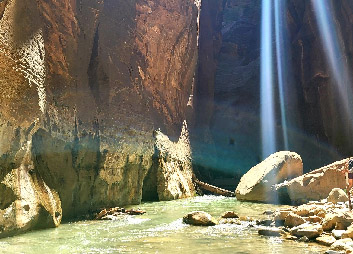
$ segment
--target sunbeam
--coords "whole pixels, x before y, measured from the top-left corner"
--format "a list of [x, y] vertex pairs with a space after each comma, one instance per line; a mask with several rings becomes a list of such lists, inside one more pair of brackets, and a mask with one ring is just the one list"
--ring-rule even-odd
[[261, 80], [261, 124], [262, 146], [262, 157], [265, 158], [276, 151], [275, 117], [274, 99], [273, 74], [273, 65], [272, 34], [272, 0], [263, 0], [262, 3], [261, 31]]

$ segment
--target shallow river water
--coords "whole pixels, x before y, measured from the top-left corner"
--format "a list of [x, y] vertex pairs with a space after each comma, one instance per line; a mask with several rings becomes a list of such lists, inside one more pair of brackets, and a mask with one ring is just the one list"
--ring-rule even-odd
[[285, 240], [278, 238], [259, 236], [255, 228], [229, 224], [210, 227], [196, 227], [183, 224], [181, 219], [186, 213], [197, 210], [207, 211], [217, 219], [224, 211], [233, 210], [240, 216], [250, 216], [254, 218], [262, 218], [264, 210], [273, 210], [279, 207], [271, 205], [239, 202], [232, 198], [209, 196], [203, 196], [190, 199], [162, 202], [145, 203], [137, 206], [146, 211], [146, 215], [138, 216], [125, 216], [115, 221], [85, 221], [63, 224], [58, 228], [31, 232], [11, 238], [0, 239], [0, 253], [126, 253], [179, 253], [183, 254], [192, 253], [281, 253], [289, 254], [310, 253], [323, 253], [326, 249], [314, 243], [304, 243]]

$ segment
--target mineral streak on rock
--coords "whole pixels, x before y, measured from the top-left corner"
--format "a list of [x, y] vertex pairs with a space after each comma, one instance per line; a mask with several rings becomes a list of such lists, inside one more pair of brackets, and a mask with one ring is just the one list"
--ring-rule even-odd
[[[179, 135], [183, 121], [187, 116], [187, 104], [191, 91], [197, 57], [197, 22], [198, 10], [193, 1], [186, 0], [168, 1], [164, 0], [150, 1], [139, 0], [129, 1], [118, 0], [82, 1], [7, 0], [0, 3], [0, 180], [0, 210], [13, 214], [22, 214], [22, 210], [28, 211], [20, 228], [15, 221], [5, 225], [6, 234], [28, 230], [35, 227], [38, 215], [45, 211], [50, 214], [52, 224], [60, 224], [61, 217], [69, 219], [99, 208], [139, 203], [142, 198], [142, 187], [146, 175], [154, 165], [164, 167], [163, 171], [172, 170], [174, 166], [189, 165], [183, 174], [189, 174], [191, 160], [179, 162], [159, 164], [153, 164], [154, 145], [153, 130], [160, 128], [171, 138]], [[185, 144], [183, 136], [173, 149], [180, 149]], [[193, 186], [181, 183], [188, 193], [193, 193]], [[167, 198], [189, 196], [178, 192]], [[27, 191], [19, 193], [15, 191], [22, 188]], [[11, 185], [15, 190], [8, 187], [11, 182], [17, 182]], [[174, 172], [166, 175], [174, 176]]]

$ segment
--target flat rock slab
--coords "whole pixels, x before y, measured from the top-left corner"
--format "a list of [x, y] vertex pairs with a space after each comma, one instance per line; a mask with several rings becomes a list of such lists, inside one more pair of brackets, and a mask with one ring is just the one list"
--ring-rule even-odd
[[315, 241], [321, 245], [327, 246], [331, 246], [335, 241], [336, 243], [336, 241], [335, 237], [326, 235], [322, 236], [321, 236], [315, 239]]
[[345, 238], [347, 239], [342, 239], [338, 240], [334, 243], [331, 245], [330, 250], [337, 251], [345, 251], [345, 253], [351, 253], [353, 250], [353, 240], [350, 238]]
[[332, 235], [337, 239], [338, 239], [342, 238], [342, 234], [346, 232], [345, 230], [332, 230]]
[[[345, 174], [343, 173], [347, 160], [347, 159], [339, 161], [336, 162], [293, 179], [276, 185], [275, 188], [280, 196], [290, 197], [289, 198], [292, 203], [299, 204], [303, 204], [309, 201], [314, 200], [319, 200], [326, 199], [330, 193], [332, 189], [337, 188], [344, 189], [346, 185]], [[340, 201], [345, 199], [340, 197]]]
[[298, 236], [296, 237], [301, 237], [305, 236], [309, 238], [309, 239], [313, 239], [319, 237], [323, 231], [322, 226], [320, 225], [304, 224], [294, 228], [289, 232], [293, 235]]

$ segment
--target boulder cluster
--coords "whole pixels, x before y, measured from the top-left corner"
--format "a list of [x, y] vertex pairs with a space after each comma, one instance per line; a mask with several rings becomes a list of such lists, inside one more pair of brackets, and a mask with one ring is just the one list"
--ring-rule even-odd
[[241, 179], [236, 189], [235, 193], [238, 200], [272, 203], [293, 204], [299, 205], [307, 203], [309, 201], [315, 201], [325, 199], [333, 188], [346, 189], [346, 184], [345, 174], [344, 172], [348, 159], [342, 160], [312, 171], [303, 175], [303, 165], [301, 157], [296, 153], [287, 151], [283, 151], [273, 154], [259, 164], [250, 169]]
[[314, 241], [322, 245], [329, 246], [331, 251], [338, 251], [338, 253], [353, 253], [353, 212], [348, 207], [348, 198], [344, 191], [340, 189], [333, 189], [330, 193], [327, 199], [319, 201], [312, 201], [297, 207], [290, 207], [277, 210], [270, 215], [264, 220], [258, 222], [259, 227], [258, 232], [261, 235], [282, 237], [288, 240], [309, 241]]
[[344, 191], [340, 189], [333, 189], [325, 200], [317, 201], [311, 201], [306, 204], [298, 206], [289, 206], [273, 211], [264, 211], [262, 220], [256, 220], [247, 216], [239, 216], [233, 211], [226, 212], [219, 218], [214, 218], [208, 213], [201, 211], [195, 211], [189, 213], [183, 217], [183, 223], [196, 226], [214, 226], [218, 224], [233, 224], [257, 229], [259, 235], [274, 237], [280, 237], [286, 240], [294, 240], [302, 242], [315, 242], [321, 245], [330, 247], [327, 253], [353, 253], [353, 213], [348, 207], [348, 198]]
[[348, 196], [344, 190], [347, 185], [345, 172], [348, 159], [342, 160], [312, 171], [303, 175], [303, 164], [301, 158], [297, 153], [285, 151], [274, 153], [259, 164], [249, 170], [241, 179], [236, 191], [236, 196], [238, 200], [272, 203], [277, 203], [295, 205], [300, 205], [297, 207], [290, 207], [278, 210], [274, 212], [266, 212], [267, 218], [256, 223], [261, 227], [257, 230], [260, 235], [271, 236], [281, 236], [288, 240], [309, 241], [314, 241], [320, 244], [330, 247], [329, 253], [353, 253], [353, 214], [349, 207]]

